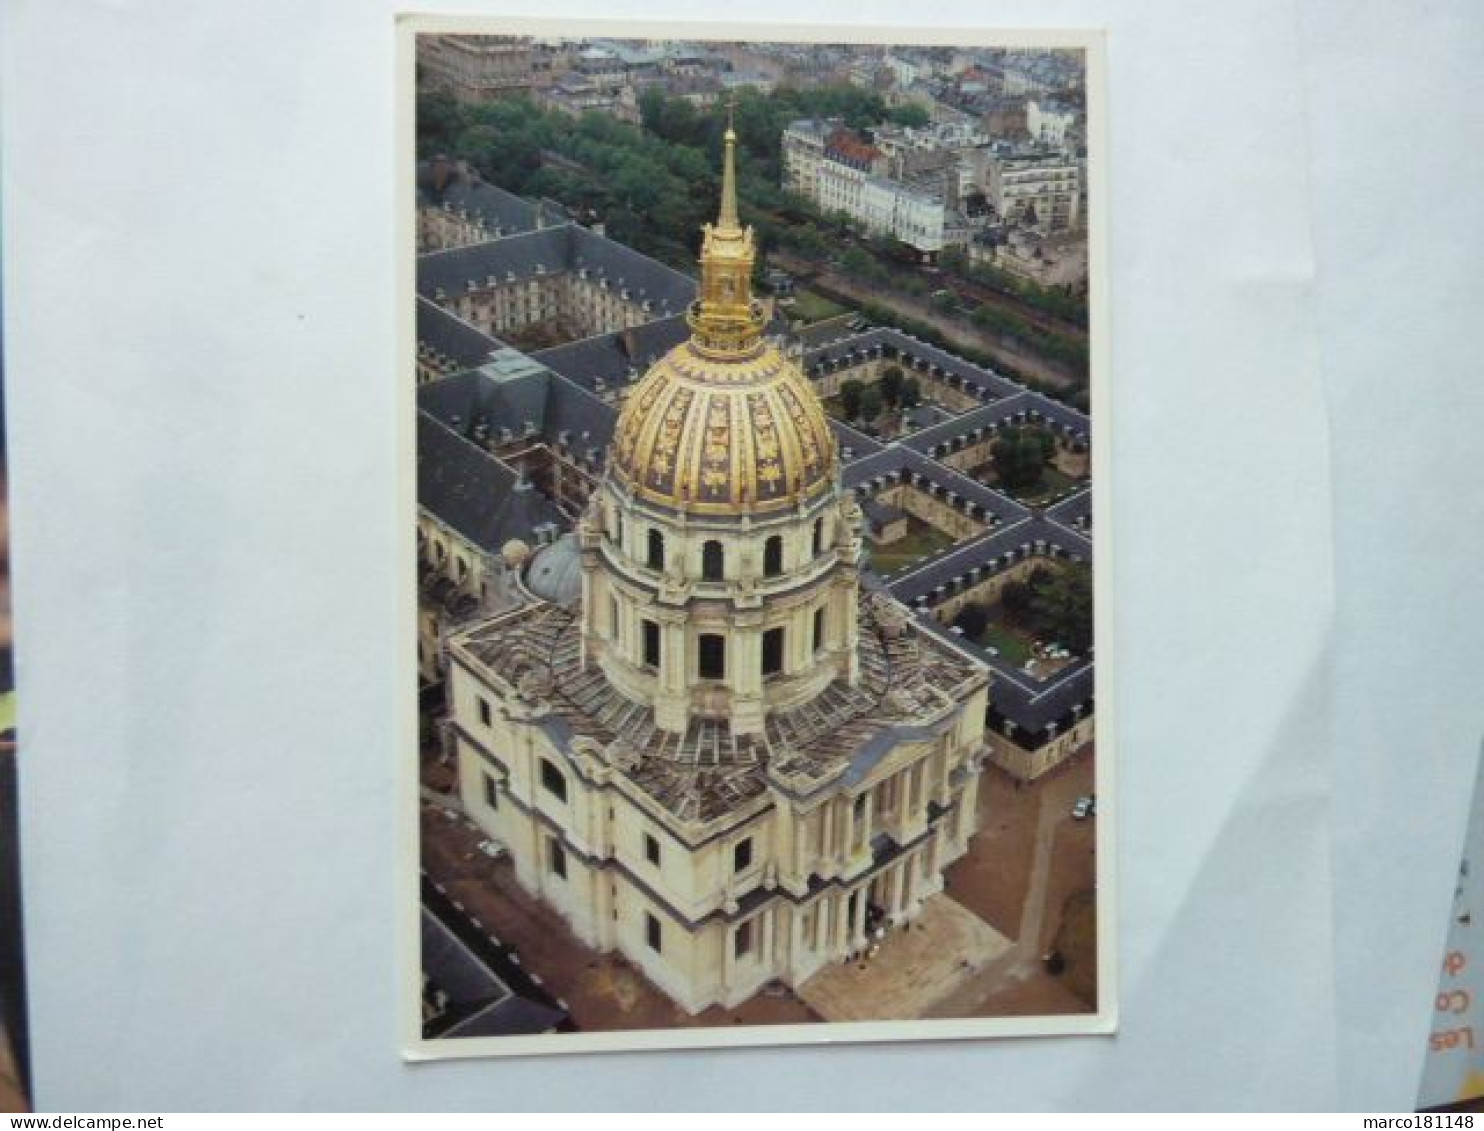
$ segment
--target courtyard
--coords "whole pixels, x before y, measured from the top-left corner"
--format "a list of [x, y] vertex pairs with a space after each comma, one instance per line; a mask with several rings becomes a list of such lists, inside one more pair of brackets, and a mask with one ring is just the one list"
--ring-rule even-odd
[[954, 543], [953, 538], [914, 516], [908, 515], [906, 519], [907, 531], [905, 535], [886, 544], [870, 543], [870, 567], [877, 573], [884, 576], [902, 571], [922, 560], [942, 552]]

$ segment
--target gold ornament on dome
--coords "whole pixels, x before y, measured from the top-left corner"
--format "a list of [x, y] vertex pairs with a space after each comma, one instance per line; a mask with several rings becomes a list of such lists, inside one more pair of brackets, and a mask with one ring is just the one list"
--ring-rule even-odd
[[616, 479], [648, 501], [701, 514], [767, 513], [814, 499], [830, 489], [838, 466], [837, 446], [827, 417], [803, 373], [764, 337], [765, 313], [750, 291], [755, 251], [752, 229], [741, 226], [737, 205], [735, 167], [736, 135], [730, 120], [724, 138], [722, 200], [717, 224], [704, 226], [699, 293], [687, 314], [692, 336], [656, 362], [627, 399], [616, 424], [610, 468]]

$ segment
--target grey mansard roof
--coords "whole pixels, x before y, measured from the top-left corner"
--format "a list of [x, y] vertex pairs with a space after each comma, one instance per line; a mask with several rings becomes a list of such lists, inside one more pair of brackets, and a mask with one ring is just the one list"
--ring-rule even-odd
[[419, 296], [416, 301], [416, 333], [419, 347], [427, 347], [461, 368], [472, 368], [485, 362], [494, 351], [502, 347], [503, 343], [429, 300]]
[[421, 162], [417, 171], [419, 205], [431, 207], [446, 207], [456, 212], [462, 211], [481, 221], [493, 234], [511, 235], [533, 230], [538, 227], [542, 210], [540, 205], [457, 170], [452, 171], [442, 188], [435, 187], [431, 162]]
[[977, 432], [1009, 424], [1032, 423], [1047, 424], [1058, 427], [1071, 436], [1085, 442], [1089, 440], [1089, 421], [1084, 415], [1058, 401], [1035, 392], [1017, 392], [924, 429], [904, 439], [903, 444], [931, 456], [948, 453], [955, 441], [972, 437]]
[[689, 336], [690, 330], [682, 313], [657, 319], [631, 329], [595, 335], [533, 353], [532, 357], [586, 389], [595, 389], [600, 380], [606, 388], [621, 388], [640, 378], [653, 363]]
[[497, 443], [529, 433], [539, 434], [550, 443], [565, 447], [574, 458], [600, 468], [613, 432], [617, 411], [598, 397], [527, 357], [508, 351], [525, 364], [525, 370], [510, 377], [499, 373], [498, 361], [424, 385], [418, 391], [418, 408], [450, 429], [478, 442], [481, 426], [489, 443]]
[[483, 288], [491, 277], [500, 282], [528, 279], [539, 274], [587, 272], [589, 279], [606, 280], [611, 288], [628, 292], [631, 302], [648, 302], [655, 319], [683, 312], [696, 293], [695, 280], [629, 248], [570, 222], [459, 248], [424, 254], [418, 258], [417, 292], [436, 301], [440, 290], [449, 297], [466, 292], [470, 284]]
[[559, 509], [528, 484], [521, 484], [514, 470], [426, 412], [418, 412], [417, 429], [418, 504], [470, 542], [489, 553], [495, 553], [512, 537], [530, 541], [533, 529], [545, 523], [565, 523], [565, 519]]

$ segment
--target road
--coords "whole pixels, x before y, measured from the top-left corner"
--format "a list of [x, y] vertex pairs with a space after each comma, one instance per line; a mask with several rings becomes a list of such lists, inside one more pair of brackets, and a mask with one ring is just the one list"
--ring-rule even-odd
[[950, 345], [984, 352], [997, 362], [1044, 383], [1059, 388], [1078, 388], [1086, 382], [1062, 365], [1007, 343], [1001, 335], [970, 327], [934, 309], [927, 300], [881, 290], [830, 269], [826, 269], [781, 250], [770, 251], [770, 261], [792, 274], [802, 283], [831, 299], [857, 305], [871, 303], [891, 309], [910, 319], [928, 324], [941, 333]]

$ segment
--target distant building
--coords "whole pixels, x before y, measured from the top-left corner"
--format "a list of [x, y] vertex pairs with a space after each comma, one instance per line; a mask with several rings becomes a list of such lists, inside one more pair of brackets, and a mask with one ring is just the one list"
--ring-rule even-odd
[[637, 99], [633, 86], [600, 81], [579, 70], [567, 72], [540, 93], [537, 101], [545, 107], [575, 117], [590, 112], [602, 113], [637, 125], [640, 119]]
[[988, 162], [985, 190], [990, 204], [1004, 221], [1048, 232], [1066, 231], [1080, 226], [1083, 218], [1081, 204], [1081, 170], [1076, 160], [1060, 154], [993, 155]]
[[528, 93], [532, 86], [533, 53], [529, 38], [513, 36], [424, 35], [417, 36], [417, 61], [420, 72], [420, 84], [423, 89], [448, 93], [461, 102], [473, 104]]
[[1042, 99], [1031, 99], [1026, 104], [1026, 127], [1033, 141], [1044, 146], [1060, 149], [1066, 145], [1069, 131], [1073, 131], [1079, 114], [1074, 108], [1058, 102]]
[[[890, 149], [868, 142], [835, 120], [802, 119], [789, 124], [782, 136], [784, 187], [809, 199], [824, 213], [843, 212], [874, 234], [888, 235], [928, 255], [966, 237], [966, 223], [956, 216], [959, 187], [958, 155], [951, 149], [913, 141], [935, 137], [934, 126], [922, 131], [897, 131], [890, 133]], [[888, 175], [894, 166], [900, 176]]]

